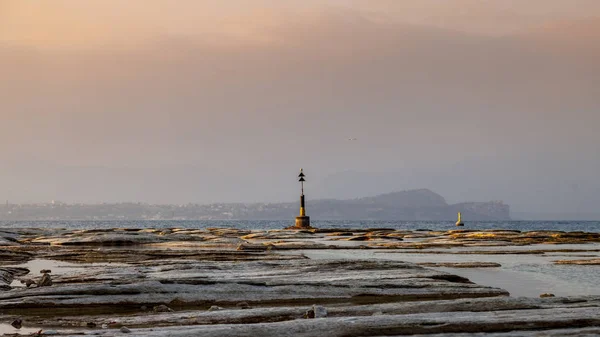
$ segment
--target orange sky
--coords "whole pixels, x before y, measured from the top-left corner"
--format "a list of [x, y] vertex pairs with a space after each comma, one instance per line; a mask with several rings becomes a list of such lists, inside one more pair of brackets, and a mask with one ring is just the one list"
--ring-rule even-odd
[[29, 0], [0, 0], [0, 42], [46, 48], [92, 48], [109, 45], [132, 46], [165, 36], [194, 36], [206, 42], [219, 44], [242, 43], [272, 43], [276, 37], [272, 36], [272, 30], [295, 21], [317, 16], [324, 11], [350, 10], [370, 18], [407, 23], [433, 26], [482, 34], [507, 34], [555, 20], [588, 17], [600, 12], [600, 2], [593, 0], [508, 0], [500, 1], [478, 0], [315, 0], [293, 1], [265, 0], [235, 0], [229, 1], [207, 0], [181, 0], [177, 1], [161, 0]]
[[260, 25], [267, 25], [277, 20], [271, 11], [265, 8], [258, 10], [252, 7], [242, 12], [234, 8], [227, 10], [221, 6], [216, 6], [214, 1], [193, 2], [185, 1], [178, 2], [166, 1], [80, 1], [64, 0], [42, 1], [9, 1], [4, 1], [0, 18], [0, 39], [10, 43], [41, 47], [59, 48], [96, 47], [104, 45], [134, 45], [149, 39], [156, 39], [165, 36], [181, 35], [188, 36], [200, 35], [229, 37], [244, 40], [260, 39]]
[[[474, 200], [502, 199], [523, 209], [549, 210], [557, 206], [595, 210], [600, 202], [600, 155], [597, 150], [600, 115], [600, 1], [594, 0], [51, 0], [0, 0], [0, 198], [18, 201], [116, 201], [185, 202], [294, 200], [294, 179], [288, 179], [302, 166], [311, 172], [315, 197], [356, 197], [407, 188], [430, 188], [455, 201]], [[390, 173], [380, 186], [364, 183], [364, 188], [341, 193], [350, 182], [343, 181], [328, 189], [328, 176], [349, 171], [359, 172], [358, 177], [380, 172]], [[135, 177], [139, 190], [128, 185]]]

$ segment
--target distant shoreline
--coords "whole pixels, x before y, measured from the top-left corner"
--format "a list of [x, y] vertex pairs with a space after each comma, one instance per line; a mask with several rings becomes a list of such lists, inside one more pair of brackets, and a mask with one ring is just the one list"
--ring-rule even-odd
[[[135, 219], [154, 220], [219, 220], [248, 219], [252, 220], [265, 219], [269, 220], [292, 219], [298, 214], [299, 206], [297, 202], [283, 203], [221, 203], [204, 205], [194, 204], [168, 205], [158, 205], [138, 203], [121, 203], [88, 205], [84, 204], [69, 204], [58, 202], [45, 204], [14, 205], [12, 204], [0, 205], [0, 219], [13, 220], [25, 219], [38, 220], [86, 219], [91, 220], [131, 220]], [[479, 202], [466, 202], [455, 204], [448, 204], [442, 196], [427, 189], [419, 189], [383, 194], [371, 197], [343, 200], [330, 199], [312, 200], [307, 197], [307, 213], [314, 219], [334, 220], [355, 219], [387, 220], [393, 219], [441, 221], [455, 219], [458, 212], [462, 213], [465, 220], [511, 220], [510, 207], [501, 201]]]

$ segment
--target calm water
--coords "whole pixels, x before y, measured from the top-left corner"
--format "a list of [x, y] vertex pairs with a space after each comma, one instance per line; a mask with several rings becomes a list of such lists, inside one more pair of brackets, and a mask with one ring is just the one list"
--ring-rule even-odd
[[[281, 229], [293, 225], [293, 219], [287, 220], [213, 220], [188, 221], [168, 220], [144, 221], [126, 220], [104, 221], [0, 221], [0, 228], [13, 228], [30, 227], [53, 228], [93, 229], [106, 228], [193, 228], [226, 227], [245, 229]], [[489, 221], [485, 222], [467, 221], [462, 229], [506, 229], [526, 231], [541, 230], [600, 232], [600, 221]], [[310, 225], [320, 228], [389, 228], [411, 230], [421, 229], [440, 230], [448, 230], [461, 228], [455, 226], [453, 221], [442, 222], [438, 221], [326, 221], [312, 220]]]

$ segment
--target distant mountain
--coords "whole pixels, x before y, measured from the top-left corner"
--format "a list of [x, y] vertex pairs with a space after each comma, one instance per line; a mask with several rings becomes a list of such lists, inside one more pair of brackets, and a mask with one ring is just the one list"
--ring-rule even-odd
[[427, 189], [418, 189], [391, 193], [351, 200], [316, 200], [306, 205], [311, 217], [318, 219], [353, 219], [376, 220], [453, 220], [458, 212], [462, 212], [465, 219], [472, 220], [510, 220], [510, 213], [509, 206], [499, 201], [487, 202], [468, 202], [457, 204], [448, 204], [442, 196]]
[[[68, 204], [6, 205], [0, 206], [0, 220], [131, 220], [142, 219], [159, 220], [164, 219], [187, 220], [224, 220], [233, 219], [256, 220], [269, 220], [292, 219], [298, 214], [298, 202], [291, 203], [225, 203], [205, 205], [188, 204], [184, 205], [157, 205], [134, 203], [102, 204], [98, 205]], [[327, 199], [306, 201], [308, 213], [313, 219], [324, 220], [454, 220], [457, 212], [462, 212], [465, 220], [510, 220], [509, 206], [501, 202], [468, 202], [452, 205], [448, 204], [442, 196], [427, 189], [418, 189], [391, 193], [357, 199], [345, 200]]]
[[441, 196], [427, 189], [419, 189], [417, 190], [411, 190], [391, 193], [383, 194], [377, 196], [358, 199], [361, 203], [380, 205], [379, 206], [414, 208], [429, 207], [443, 207], [447, 206], [445, 199]]

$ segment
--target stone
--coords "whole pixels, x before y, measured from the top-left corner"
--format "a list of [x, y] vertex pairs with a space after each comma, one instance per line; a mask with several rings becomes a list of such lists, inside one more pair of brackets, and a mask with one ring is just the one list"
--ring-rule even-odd
[[97, 324], [93, 322], [89, 322], [85, 325], [89, 328], [93, 328], [97, 327]]
[[214, 305], [212, 306], [207, 310], [211, 312], [213, 311], [217, 311], [224, 310], [224, 308]]
[[108, 327], [112, 329], [117, 329], [123, 327], [123, 323], [115, 321], [112, 321], [108, 323]]
[[32, 279], [26, 279], [19, 281], [22, 283], [20, 284], [25, 284], [25, 285], [28, 289], [31, 285], [35, 285], [37, 283]]
[[165, 305], [161, 305], [153, 307], [153, 311], [156, 312], [174, 312], [174, 310]]
[[44, 273], [41, 279], [38, 281], [37, 286], [39, 287], [43, 287], [52, 286], [52, 280], [49, 273]]
[[131, 333], [131, 330], [124, 326], [120, 328], [120, 332], [125, 333]]
[[327, 311], [325, 307], [316, 305], [315, 306], [314, 304], [312, 309], [314, 313], [314, 318], [323, 318], [327, 317]]
[[323, 318], [327, 317], [327, 310], [323, 306], [313, 305], [311, 309], [307, 310], [304, 314], [303, 317], [307, 319], [318, 318]]
[[51, 270], [47, 269], [43, 269], [39, 271], [41, 272], [39, 273], [44, 274], [51, 273]]
[[11, 324], [14, 328], [19, 329], [21, 329], [22, 325], [22, 319], [15, 319]]
[[350, 241], [366, 241], [370, 240], [370, 237], [365, 235], [361, 235], [359, 236], [354, 236], [347, 239], [345, 240]]
[[246, 302], [240, 302], [236, 304], [236, 308], [237, 307], [241, 309], [251, 309], [251, 306]]
[[304, 317], [306, 319], [310, 319], [315, 318], [315, 313], [313, 309], [310, 309], [305, 312]]

